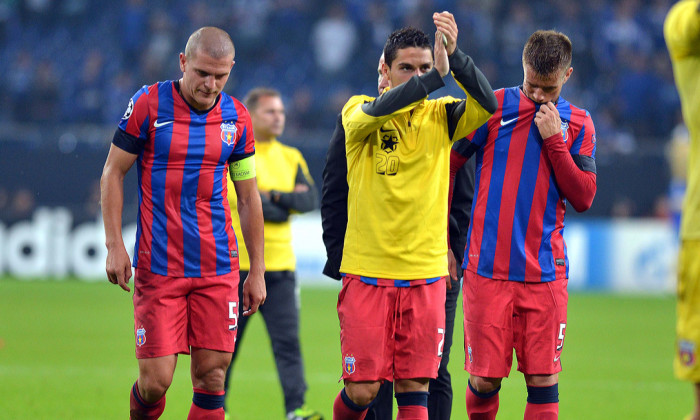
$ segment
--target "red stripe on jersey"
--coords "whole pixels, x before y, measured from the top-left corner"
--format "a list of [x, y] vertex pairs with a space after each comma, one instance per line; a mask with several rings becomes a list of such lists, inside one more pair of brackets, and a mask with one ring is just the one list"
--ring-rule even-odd
[[[142, 193], [140, 209], [140, 213], [141, 233], [138, 246], [139, 251], [138, 260], [138, 266], [151, 270], [151, 253], [153, 237], [152, 233], [153, 217], [152, 185], [151, 180], [153, 164], [155, 158], [154, 151], [155, 144], [152, 139], [152, 136], [148, 136], [148, 141], [145, 142], [143, 153], [141, 157], [141, 189]], [[141, 102], [141, 98], [148, 98], [147, 103], [147, 110], [145, 110], [145, 115], [157, 115], [158, 105], [158, 83], [149, 87], [147, 94], [141, 96], [137, 102]], [[131, 117], [128, 124], [131, 124]], [[127, 124], [127, 131], [130, 129]]]
[[565, 201], [562, 199], [557, 200], [556, 213], [556, 219], [555, 230], [551, 236], [552, 254], [555, 261], [555, 279], [561, 279], [566, 278], [566, 265], [562, 264], [556, 264], [557, 259], [566, 259], [565, 244], [564, 239], [562, 234], [563, 230], [566, 207]]
[[[200, 267], [202, 276], [209, 276], [216, 275], [217, 262], [216, 247], [216, 241], [213, 230], [211, 206], [215, 205], [212, 191], [214, 187], [214, 172], [222, 153], [221, 126], [221, 108], [219, 104], [207, 114], [207, 122], [205, 126], [205, 144], [203, 161], [199, 172], [197, 192], [199, 197], [212, 197], [206, 200], [197, 200], [196, 208], [198, 229], [200, 236]], [[220, 123], [209, 123], [212, 121]]]
[[528, 223], [525, 239], [525, 252], [526, 258], [525, 277], [525, 281], [533, 281], [537, 278], [541, 278], [541, 269], [538, 258], [542, 240], [544, 212], [546, 207], [550, 182], [551, 167], [543, 150], [540, 154], [539, 168]]
[[137, 138], [141, 137], [141, 127], [145, 119], [149, 115], [158, 115], [156, 114], [149, 114], [149, 111], [153, 111], [152, 104], [149, 109], [149, 101], [156, 97], [156, 103], [157, 105], [158, 83], [148, 87], [148, 93], [140, 95], [133, 107], [131, 115], [133, 117], [128, 119], [125, 132]]
[[[508, 154], [504, 177], [499, 216], [499, 221], [510, 221], [514, 220], [516, 201], [523, 165], [528, 136], [532, 120], [526, 118], [519, 118], [511, 134]], [[509, 278], [509, 266], [511, 258], [511, 246], [513, 223], [499, 223], [494, 262], [493, 273], [493, 278]], [[528, 108], [534, 108], [533, 102], [521, 100], [519, 104], [518, 116], [526, 115]], [[520, 142], [519, 139], [526, 139]]]
[[[576, 107], [572, 107], [572, 121], [575, 117], [583, 121], [584, 137], [582, 144], [579, 151], [580, 155], [592, 156], [595, 146], [595, 142], [593, 138], [595, 131], [594, 125], [592, 119], [590, 115], [586, 115], [586, 111]], [[569, 144], [569, 149], [571, 146]]]
[[[239, 100], [232, 98], [238, 117], [236, 124], [237, 130], [241, 137], [238, 142], [245, 141], [244, 153], [250, 153], [254, 152], [254, 138], [251, 118], [247, 110]], [[246, 136], [245, 138], [242, 137], [244, 132]]]
[[[174, 100], [173, 109], [174, 122], [172, 126], [172, 134], [168, 160], [168, 168], [165, 179], [165, 200], [164, 204], [166, 220], [166, 228], [168, 240], [167, 253], [167, 268], [169, 273], [184, 273], [184, 231], [181, 212], [181, 197], [185, 164], [188, 149], [189, 137], [190, 109], [182, 101]], [[179, 95], [175, 91], [172, 95]]]
[[468, 265], [472, 266], [475, 273], [478, 268], [479, 264], [478, 260], [480, 256], [487, 202], [493, 167], [494, 143], [489, 141], [494, 131], [497, 132], [499, 122], [502, 116], [503, 106], [504, 90], [501, 89], [495, 92], [499, 106], [496, 112], [487, 122], [487, 140], [483, 148], [483, 155], [481, 171], [479, 177], [478, 193], [474, 199], [476, 203], [473, 212], [471, 225], [472, 229], [469, 246]]

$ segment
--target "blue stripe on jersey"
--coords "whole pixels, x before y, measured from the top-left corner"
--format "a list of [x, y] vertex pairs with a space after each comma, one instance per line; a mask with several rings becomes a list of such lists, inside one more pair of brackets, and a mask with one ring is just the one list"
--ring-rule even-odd
[[183, 237], [184, 251], [183, 256], [185, 277], [201, 277], [201, 236], [198, 224], [197, 210], [199, 179], [205, 151], [205, 128], [206, 114], [202, 116], [190, 109], [190, 122], [188, 136], [187, 154], [185, 159], [180, 203], [181, 203], [180, 213], [183, 226]]
[[517, 193], [515, 211], [511, 236], [510, 258], [508, 278], [513, 280], [524, 281], [526, 266], [525, 242], [539, 169], [540, 156], [542, 152], [541, 145], [541, 137], [533, 118], [529, 131], [523, 161], [528, 163], [522, 165], [519, 185]]
[[[214, 190], [210, 204], [211, 208], [211, 216], [217, 257], [216, 264], [216, 269], [217, 275], [221, 275], [231, 271], [231, 261], [228, 238], [226, 230], [226, 217], [225, 208], [222, 202], [227, 199], [223, 194], [223, 189], [225, 169], [224, 167], [228, 161], [232, 153], [229, 149], [226, 144], [222, 142], [222, 150], [218, 165], [213, 178]], [[234, 105], [233, 100], [230, 96], [222, 94], [220, 106], [222, 114], [222, 121], [237, 121], [239, 117]]]
[[360, 280], [364, 283], [377, 286], [378, 283], [377, 278], [368, 277], [362, 276], [360, 276]]
[[[541, 269], [541, 278], [548, 279], [553, 279], [555, 275], [555, 264], [552, 244], [553, 236], [558, 233], [554, 231], [556, 224], [556, 218], [558, 198], [557, 187], [555, 181], [554, 176], [550, 176], [549, 188], [547, 198], [546, 207], [543, 218], [543, 235], [538, 257], [538, 261]], [[552, 234], [545, 236], [547, 232], [552, 232]]]
[[394, 280], [394, 286], [397, 287], [410, 287], [411, 283], [409, 280]]
[[[512, 138], [512, 133], [517, 123], [512, 123], [500, 127], [494, 144], [493, 165], [490, 179], [487, 203], [485, 212], [487, 216], [484, 221], [484, 226], [478, 268], [480, 275], [487, 277], [493, 277], [493, 272], [498, 234], [498, 228], [501, 222], [506, 222], [499, 219], [502, 196], [509, 151]], [[516, 116], [519, 108], [519, 96], [509, 95], [504, 95], [502, 118], [509, 118], [511, 114]], [[494, 215], [497, 217], [491, 218], [487, 215]]]
[[[476, 159], [475, 164], [476, 168], [475, 175], [474, 191], [471, 209], [470, 210], [470, 215], [474, 214], [476, 203], [477, 205], [477, 198], [479, 193], [480, 181], [483, 159], [483, 149], [481, 146], [472, 157]], [[469, 261], [470, 246], [472, 234], [473, 222], [473, 218], [470, 216], [470, 221], [466, 238], [467, 238], [463, 259], [462, 269], [466, 269], [468, 265]]]
[[[153, 216], [151, 254], [151, 271], [157, 273], [167, 273], [168, 260], [167, 255], [168, 240], [167, 231], [167, 217], [165, 213], [156, 209], [166, 209], [166, 189], [167, 163], [170, 152], [170, 148], [172, 141], [172, 124], [161, 127], [166, 129], [155, 135], [153, 149], [155, 154], [153, 158], [154, 163], [151, 172], [152, 199], [153, 205]], [[159, 83], [158, 88], [158, 116], [172, 119], [173, 111], [172, 83]]]

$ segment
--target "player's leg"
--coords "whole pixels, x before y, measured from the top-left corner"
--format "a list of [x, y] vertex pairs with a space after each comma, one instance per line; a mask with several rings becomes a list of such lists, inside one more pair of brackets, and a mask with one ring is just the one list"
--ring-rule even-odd
[[465, 340], [465, 368], [470, 374], [465, 398], [468, 416], [472, 420], [488, 420], [495, 419], [499, 406], [499, 395], [501, 380], [509, 374], [512, 363], [513, 345], [513, 282], [489, 279], [465, 270], [462, 290], [463, 300]]
[[693, 420], [700, 420], [700, 363], [698, 363], [698, 344], [700, 344], [700, 259], [696, 258], [700, 250], [700, 240], [682, 240], [678, 263], [677, 301], [676, 339], [676, 353], [674, 359], [674, 373], [677, 378], [694, 383], [695, 405], [689, 418]]
[[165, 394], [172, 381], [178, 353], [188, 353], [188, 347], [186, 339], [187, 323], [187, 303], [185, 298], [187, 285], [186, 279], [158, 275], [142, 269], [135, 270], [133, 303], [134, 307], [135, 351], [139, 366], [139, 378], [130, 390], [130, 415], [132, 419], [154, 420], [159, 418], [165, 407]]
[[227, 352], [193, 347], [191, 354], [191, 376], [193, 387], [193, 401], [187, 420], [223, 420], [225, 415], [223, 410], [225, 396], [224, 389], [225, 374], [231, 358], [231, 353]]
[[141, 359], [138, 360], [139, 370], [139, 377], [132, 387], [130, 397], [130, 419], [135, 420], [153, 420], [158, 419], [164, 410], [166, 401], [165, 394], [172, 382], [174, 372], [177, 360], [177, 355], [169, 355], [169, 356]]
[[558, 418], [559, 407], [558, 388], [558, 374], [561, 370], [561, 357], [565, 339], [568, 297], [566, 278], [543, 283], [515, 283], [514, 324], [514, 346], [518, 362], [518, 368], [525, 376], [528, 394], [524, 418], [528, 420], [554, 420]]
[[437, 376], [445, 341], [445, 314], [446, 286], [445, 279], [441, 278], [433, 283], [399, 288], [396, 306], [394, 365], [395, 388], [398, 411], [397, 419], [415, 419], [428, 420], [428, 391], [429, 381]]
[[188, 298], [188, 311], [189, 323], [188, 334], [191, 350], [191, 374], [194, 396], [188, 419], [193, 420], [205, 419], [209, 420], [218, 419], [223, 420], [225, 415], [223, 409], [225, 398], [224, 386], [226, 374], [235, 346], [235, 341], [239, 319], [238, 272], [235, 271], [224, 275], [198, 278], [190, 278], [192, 286]]
[[393, 381], [384, 380], [382, 383], [376, 397], [368, 409], [365, 420], [380, 420], [393, 419], [393, 406], [394, 394]]
[[451, 416], [451, 412], [453, 396], [451, 384], [451, 377], [448, 369], [449, 357], [453, 339], [453, 334], [457, 302], [460, 291], [460, 281], [450, 280], [452, 288], [446, 291], [445, 312], [445, 336], [442, 357], [438, 371], [438, 377], [430, 380], [429, 388], [428, 407], [429, 418], [432, 420], [449, 420]]
[[346, 276], [343, 280], [343, 286], [339, 294], [337, 307], [341, 333], [341, 351], [343, 367], [343, 377], [345, 385], [334, 401], [333, 410], [333, 420], [364, 419], [370, 405], [375, 398], [380, 388], [381, 381], [391, 379], [391, 367], [394, 343], [392, 335], [393, 327], [393, 317], [397, 294], [396, 287], [381, 287], [363, 283], [357, 276]]
[[[247, 316], [239, 316], [237, 317], [236, 340], [236, 348], [240, 348], [243, 338], [245, 329], [249, 319]], [[233, 352], [232, 359], [227, 369], [226, 373], [224, 386], [225, 396], [227, 396], [233, 368], [238, 352]], [[238, 285], [238, 294], [239, 298], [238, 302], [242, 302], [243, 296], [243, 281], [239, 280]], [[239, 271], [239, 279], [244, 279], [248, 276], [248, 271]], [[260, 306], [260, 311], [262, 311], [264, 307]], [[224, 409], [226, 412], [226, 407], [224, 404]], [[240, 307], [239, 309], [239, 315], [240, 315]]]

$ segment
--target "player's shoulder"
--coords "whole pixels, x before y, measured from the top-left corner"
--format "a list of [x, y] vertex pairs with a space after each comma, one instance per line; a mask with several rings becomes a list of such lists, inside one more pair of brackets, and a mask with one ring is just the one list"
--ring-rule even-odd
[[354, 95], [349, 98], [344, 107], [344, 109], [348, 107], [349, 106], [355, 106], [374, 101], [376, 98], [371, 96], [365, 95]]

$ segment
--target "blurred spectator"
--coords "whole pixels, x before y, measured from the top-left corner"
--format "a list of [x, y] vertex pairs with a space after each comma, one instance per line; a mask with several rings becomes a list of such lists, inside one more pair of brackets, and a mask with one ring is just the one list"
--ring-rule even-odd
[[47, 123], [52, 123], [60, 120], [60, 107], [59, 82], [53, 63], [47, 59], [38, 64], [36, 71], [36, 80], [33, 86], [31, 94], [34, 102], [29, 119], [34, 122]]
[[346, 19], [346, 15], [342, 4], [335, 3], [330, 5], [327, 9], [325, 16], [318, 21], [313, 27], [311, 41], [317, 65], [320, 70], [328, 75], [334, 75], [343, 69], [348, 67], [356, 45], [358, 37], [357, 31], [353, 23]]
[[21, 187], [13, 195], [10, 202], [7, 219], [8, 225], [22, 220], [30, 219], [36, 206], [36, 198], [34, 193], [29, 188]]

